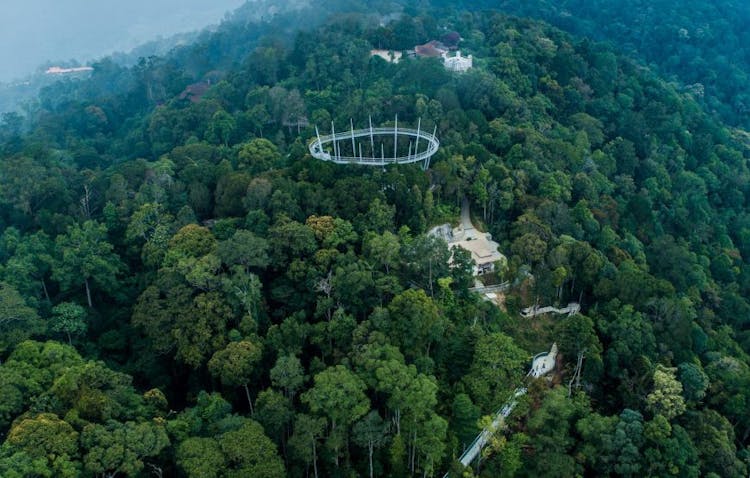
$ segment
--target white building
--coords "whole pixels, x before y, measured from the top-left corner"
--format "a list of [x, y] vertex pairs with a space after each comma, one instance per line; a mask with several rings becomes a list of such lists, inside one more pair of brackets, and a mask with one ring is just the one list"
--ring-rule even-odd
[[455, 56], [447, 56], [447, 53], [444, 53], [443, 56], [444, 65], [447, 70], [455, 72], [465, 72], [473, 67], [473, 58], [472, 54], [467, 57], [462, 56], [460, 50], [458, 50]]
[[449, 242], [449, 248], [460, 247], [470, 252], [471, 256], [475, 263], [474, 270], [474, 275], [481, 275], [495, 271], [496, 264], [506, 262], [505, 256], [498, 251], [499, 244], [491, 239], [490, 233], [480, 233], [474, 229], [468, 230], [464, 230], [460, 227], [453, 230], [453, 240]]
[[[498, 265], [503, 266], [507, 261], [506, 257], [498, 251], [499, 244], [491, 239], [491, 234], [478, 232], [473, 226], [461, 224], [457, 227], [452, 229], [449, 224], [434, 227], [428, 234], [444, 239], [448, 243], [448, 247], [452, 250], [458, 246], [470, 252], [471, 256], [475, 263], [473, 271], [475, 276], [481, 275], [495, 271]], [[451, 264], [453, 259], [451, 255], [450, 262]]]

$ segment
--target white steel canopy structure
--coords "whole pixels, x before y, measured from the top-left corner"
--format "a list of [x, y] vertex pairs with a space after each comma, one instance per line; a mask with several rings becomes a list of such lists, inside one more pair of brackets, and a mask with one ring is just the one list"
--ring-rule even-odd
[[394, 127], [383, 127], [373, 128], [371, 118], [368, 129], [354, 129], [353, 122], [350, 121], [350, 131], [336, 133], [334, 123], [331, 124], [331, 134], [321, 136], [316, 125], [316, 136], [309, 144], [309, 151], [314, 158], [339, 164], [357, 164], [375, 166], [384, 166], [390, 164], [405, 164], [421, 162], [423, 170], [429, 168], [430, 159], [439, 150], [439, 141], [436, 137], [437, 125], [432, 134], [426, 132], [421, 129], [421, 117], [418, 123], [417, 129], [407, 128], [398, 128], [398, 117], [396, 117]]

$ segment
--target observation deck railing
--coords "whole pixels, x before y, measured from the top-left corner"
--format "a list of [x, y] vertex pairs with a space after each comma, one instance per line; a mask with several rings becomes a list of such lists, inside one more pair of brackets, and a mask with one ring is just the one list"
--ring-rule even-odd
[[[440, 143], [434, 133], [429, 133], [419, 129], [397, 127], [383, 127], [352, 130], [344, 132], [325, 135], [318, 135], [310, 141], [308, 145], [311, 155], [320, 160], [333, 162], [337, 164], [359, 164], [375, 166], [393, 164], [406, 164], [423, 162], [425, 169], [429, 166], [429, 159], [438, 151]], [[381, 155], [376, 154], [375, 138], [393, 137], [393, 154], [387, 155], [381, 140]], [[398, 139], [403, 137], [414, 138], [414, 148], [412, 153], [412, 142], [409, 143], [409, 151], [407, 155], [398, 155]], [[342, 154], [341, 144], [345, 144], [351, 142], [352, 155]], [[356, 140], [362, 138], [370, 138], [369, 143], [365, 149], [369, 150], [367, 156], [363, 152], [362, 143]], [[419, 151], [419, 146], [423, 139], [427, 145], [426, 149]], [[333, 152], [327, 151], [325, 145], [332, 145]]]

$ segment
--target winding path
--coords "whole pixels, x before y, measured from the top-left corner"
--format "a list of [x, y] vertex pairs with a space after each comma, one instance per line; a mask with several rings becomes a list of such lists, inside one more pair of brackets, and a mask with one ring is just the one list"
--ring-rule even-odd
[[541, 308], [537, 306], [534, 306], [526, 308], [521, 311], [521, 316], [525, 318], [531, 318], [540, 315], [550, 313], [574, 315], [581, 311], [580, 303], [572, 302], [562, 309], [549, 306]]

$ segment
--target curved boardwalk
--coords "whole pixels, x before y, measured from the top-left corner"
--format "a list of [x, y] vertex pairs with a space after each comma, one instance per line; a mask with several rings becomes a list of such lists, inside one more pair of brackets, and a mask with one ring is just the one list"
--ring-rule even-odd
[[431, 158], [439, 149], [439, 140], [435, 137], [436, 130], [431, 134], [421, 130], [421, 119], [417, 129], [405, 128], [399, 128], [397, 120], [395, 127], [385, 127], [361, 129], [354, 129], [353, 124], [350, 131], [336, 133], [332, 124], [332, 134], [321, 136], [316, 128], [316, 137], [308, 145], [311, 155], [317, 159], [342, 164], [357, 164], [373, 166], [382, 166], [390, 164], [405, 164], [422, 162], [423, 169], [427, 169]]
[[549, 306], [550, 307], [542, 307], [542, 308], [535, 306], [529, 307], [521, 311], [521, 316], [525, 318], [531, 318], [536, 316], [545, 314], [549, 313], [564, 314], [572, 315], [577, 314], [580, 310], [580, 304], [574, 302], [570, 302], [567, 307], [561, 309]]

